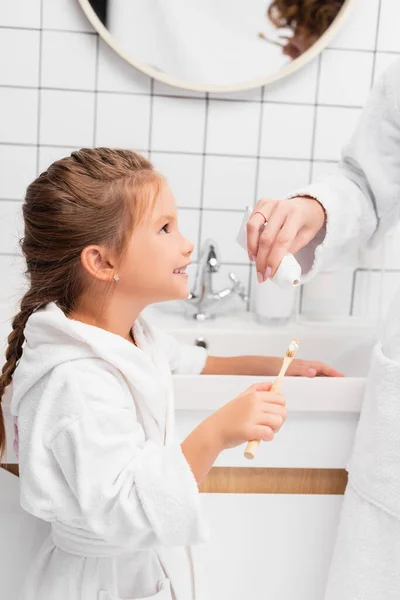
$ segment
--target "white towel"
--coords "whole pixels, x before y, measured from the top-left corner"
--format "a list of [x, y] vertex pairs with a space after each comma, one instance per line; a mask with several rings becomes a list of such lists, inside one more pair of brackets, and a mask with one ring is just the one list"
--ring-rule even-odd
[[377, 344], [373, 353], [363, 406], [352, 455], [349, 465], [349, 482], [345, 496], [339, 529], [324, 600], [398, 600], [400, 596], [400, 364], [384, 355], [381, 344]]

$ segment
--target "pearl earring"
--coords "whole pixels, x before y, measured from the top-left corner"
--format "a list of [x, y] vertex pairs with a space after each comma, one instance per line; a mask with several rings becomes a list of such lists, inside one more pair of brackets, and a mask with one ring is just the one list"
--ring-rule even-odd
[[119, 281], [119, 277], [118, 274], [114, 274], [113, 278], [115, 283], [117, 283]]

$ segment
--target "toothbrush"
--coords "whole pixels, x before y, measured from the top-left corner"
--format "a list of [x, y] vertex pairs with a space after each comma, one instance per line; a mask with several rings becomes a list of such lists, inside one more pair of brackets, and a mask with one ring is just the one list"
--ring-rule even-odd
[[[295, 355], [297, 351], [298, 347], [298, 339], [292, 339], [286, 352], [284, 357], [282, 366], [280, 371], [278, 375], [271, 388], [271, 392], [280, 392], [281, 385], [285, 374]], [[261, 440], [253, 440], [248, 442], [245, 450], [244, 455], [247, 459], [252, 459], [254, 458]]]
[[262, 32], [259, 32], [258, 34], [258, 38], [259, 38], [274, 45], [276, 45], [282, 47], [284, 45], [279, 42], [271, 39], [265, 36], [266, 35]]

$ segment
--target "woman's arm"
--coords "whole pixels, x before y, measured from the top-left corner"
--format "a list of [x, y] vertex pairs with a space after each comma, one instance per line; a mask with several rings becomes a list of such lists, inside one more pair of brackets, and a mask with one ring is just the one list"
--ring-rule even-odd
[[[400, 112], [399, 108], [400, 88], [400, 62], [396, 61], [384, 74], [373, 89], [362, 113], [355, 132], [349, 144], [344, 148], [341, 161], [335, 173], [321, 181], [294, 192], [288, 200], [259, 200], [254, 211], [261, 211], [269, 221], [260, 237], [259, 232], [263, 217], [255, 214], [248, 222], [248, 250], [250, 255], [256, 256], [256, 270], [264, 275], [269, 266], [274, 274], [286, 252], [294, 253], [302, 266], [305, 282], [324, 265], [335, 259], [341, 253], [357, 245], [364, 245], [382, 236], [400, 217]], [[326, 229], [323, 228], [324, 219], [323, 206], [326, 216]]]

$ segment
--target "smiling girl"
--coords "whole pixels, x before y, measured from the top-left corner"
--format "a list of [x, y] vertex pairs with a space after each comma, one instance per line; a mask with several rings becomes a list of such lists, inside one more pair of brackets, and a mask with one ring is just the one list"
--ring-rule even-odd
[[[33, 562], [19, 600], [106, 600], [131, 599], [185, 600], [206, 598], [195, 547], [207, 538], [198, 489], [220, 452], [253, 439], [272, 440], [286, 418], [285, 398], [271, 391], [269, 382], [253, 386], [203, 421], [181, 444], [175, 438], [171, 372], [207, 372], [267, 370], [268, 360], [251, 365], [251, 359], [207, 357], [204, 349], [178, 344], [171, 336], [153, 329], [140, 314], [151, 303], [188, 297], [188, 284], [186, 272], [194, 246], [179, 233], [175, 200], [164, 178], [143, 157], [129, 150], [83, 149], [54, 163], [28, 187], [23, 207], [25, 229], [22, 244], [30, 285], [13, 320], [0, 381], [0, 400], [7, 388], [19, 437], [20, 491], [21, 506], [28, 512], [51, 523], [51, 532]], [[6, 446], [3, 414], [0, 421], [0, 455]]]

